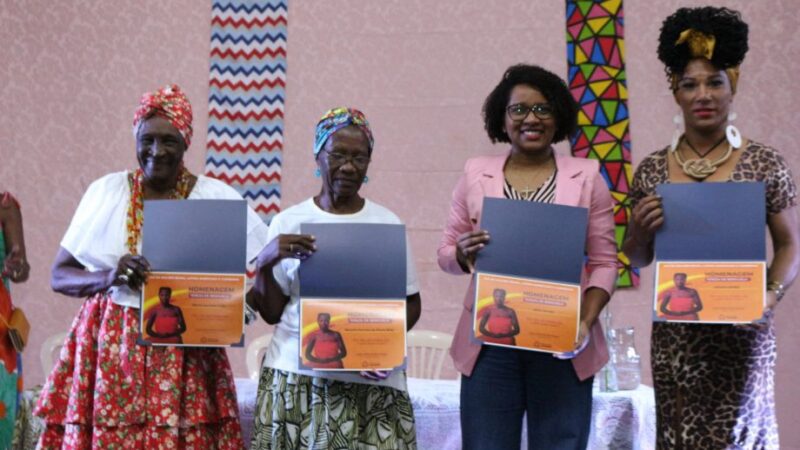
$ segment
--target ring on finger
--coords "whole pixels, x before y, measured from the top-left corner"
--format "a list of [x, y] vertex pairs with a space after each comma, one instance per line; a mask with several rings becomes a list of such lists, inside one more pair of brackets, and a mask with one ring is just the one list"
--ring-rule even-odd
[[125, 274], [128, 278], [134, 275], [135, 273], [135, 272], [132, 268], [128, 267], [127, 267], [125, 271]]

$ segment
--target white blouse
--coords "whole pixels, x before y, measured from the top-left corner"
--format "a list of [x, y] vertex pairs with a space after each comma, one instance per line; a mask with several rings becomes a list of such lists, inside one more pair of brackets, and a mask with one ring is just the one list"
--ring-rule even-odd
[[[313, 377], [324, 378], [347, 382], [372, 384], [391, 387], [401, 390], [406, 390], [406, 380], [405, 371], [395, 369], [388, 378], [380, 381], [371, 381], [353, 372], [305, 370], [299, 368], [298, 359], [300, 344], [300, 286], [298, 272], [301, 261], [294, 258], [285, 258], [273, 267], [273, 275], [283, 292], [291, 300], [284, 308], [280, 322], [275, 326], [273, 337], [264, 357], [263, 366]], [[334, 214], [324, 211], [315, 204], [312, 197], [281, 212], [273, 218], [269, 232], [271, 238], [283, 234], [299, 234], [302, 223], [371, 223], [402, 224], [399, 218], [385, 207], [366, 199], [363, 209], [353, 214]], [[406, 244], [406, 296], [420, 292], [411, 249], [407, 239]]]
[[[127, 171], [109, 174], [93, 182], [84, 195], [61, 242], [61, 247], [68, 251], [88, 270], [93, 272], [115, 268], [120, 258], [128, 253], [126, 220], [130, 199], [130, 191]], [[221, 181], [200, 175], [188, 199], [218, 199], [241, 200], [241, 195], [230, 186]], [[253, 260], [268, 243], [268, 227], [252, 209], [248, 207], [247, 228], [247, 256], [248, 262]], [[137, 308], [140, 302], [139, 293], [125, 286], [116, 286], [108, 290], [115, 304]], [[141, 239], [137, 251], [141, 253]]]

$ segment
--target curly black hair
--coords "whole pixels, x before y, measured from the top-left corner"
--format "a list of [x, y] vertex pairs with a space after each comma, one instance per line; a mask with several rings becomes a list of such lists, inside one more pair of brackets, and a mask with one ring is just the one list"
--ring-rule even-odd
[[556, 129], [553, 139], [553, 144], [559, 142], [569, 137], [577, 129], [577, 119], [578, 107], [564, 81], [552, 72], [535, 65], [518, 64], [508, 68], [499, 83], [486, 98], [482, 110], [485, 129], [491, 142], [495, 143], [500, 142], [510, 143], [510, 139], [505, 130], [505, 122], [506, 110], [512, 89], [518, 85], [526, 85], [540, 91], [554, 109]]
[[665, 70], [668, 76], [682, 73], [686, 66], [692, 58], [689, 47], [686, 43], [679, 45], [675, 44], [682, 32], [690, 28], [715, 37], [715, 48], [710, 62], [716, 69], [723, 70], [740, 65], [748, 49], [748, 25], [743, 21], [740, 12], [723, 7], [708, 7], [680, 8], [663, 22], [659, 38], [658, 57], [666, 65]]

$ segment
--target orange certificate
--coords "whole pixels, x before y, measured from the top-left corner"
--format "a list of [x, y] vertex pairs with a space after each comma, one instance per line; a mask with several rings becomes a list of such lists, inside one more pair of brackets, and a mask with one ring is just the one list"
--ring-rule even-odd
[[750, 323], [762, 319], [765, 297], [766, 263], [762, 261], [752, 262], [715, 262], [693, 261], [689, 262], [661, 261], [657, 263], [655, 292], [653, 307], [654, 321], [709, 323]]
[[406, 354], [406, 302], [402, 300], [344, 300], [338, 299], [304, 298], [301, 302], [301, 340], [299, 352], [301, 367], [306, 369], [355, 371], [370, 370], [389, 370], [403, 365]]
[[477, 278], [474, 314], [474, 337], [486, 344], [510, 347], [554, 353], [560, 353], [574, 350], [577, 336], [580, 312], [581, 290], [579, 285], [560, 283], [524, 278], [482, 273], [478, 273]]
[[216, 347], [241, 345], [244, 331], [244, 308], [245, 274], [207, 274], [195, 273], [151, 272], [143, 288], [140, 312], [141, 341], [145, 344], [154, 345]]

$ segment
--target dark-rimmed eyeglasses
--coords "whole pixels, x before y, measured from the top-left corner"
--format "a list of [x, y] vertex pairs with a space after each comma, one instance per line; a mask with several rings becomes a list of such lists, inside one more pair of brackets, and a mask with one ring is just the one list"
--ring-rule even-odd
[[520, 103], [509, 105], [506, 109], [507, 113], [510, 119], [514, 121], [522, 121], [532, 112], [537, 119], [544, 120], [554, 118], [554, 109], [548, 104], [536, 104], [529, 106]]
[[371, 160], [369, 156], [363, 154], [349, 155], [344, 153], [334, 152], [329, 152], [325, 151], [327, 161], [330, 166], [340, 167], [344, 165], [349, 161], [354, 166], [362, 169], [367, 167]]

